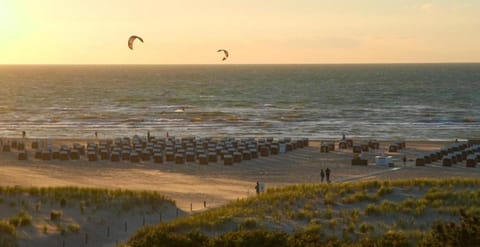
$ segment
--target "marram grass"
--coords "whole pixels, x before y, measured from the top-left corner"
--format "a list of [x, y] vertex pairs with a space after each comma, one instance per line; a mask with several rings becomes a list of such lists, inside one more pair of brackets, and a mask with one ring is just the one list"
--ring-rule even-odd
[[[285, 229], [289, 234], [293, 234], [292, 229], [302, 229], [314, 223], [327, 236], [354, 240], [360, 237], [368, 236], [372, 237], [387, 234], [387, 230], [400, 231], [402, 238], [414, 239], [427, 233], [423, 232], [433, 223], [426, 214], [445, 220], [458, 219], [459, 211], [463, 209], [469, 214], [480, 213], [480, 179], [469, 179], [453, 178], [451, 179], [406, 179], [386, 181], [368, 181], [333, 184], [305, 184], [288, 186], [281, 188], [273, 188], [260, 195], [243, 199], [239, 199], [221, 207], [159, 225], [145, 228], [141, 230], [142, 234], [160, 229], [172, 229], [176, 232], [188, 232], [194, 229], [207, 233], [219, 234], [237, 229], [245, 229], [245, 219], [255, 219], [255, 228], [261, 226], [270, 230]], [[411, 190], [416, 192], [410, 195]]]

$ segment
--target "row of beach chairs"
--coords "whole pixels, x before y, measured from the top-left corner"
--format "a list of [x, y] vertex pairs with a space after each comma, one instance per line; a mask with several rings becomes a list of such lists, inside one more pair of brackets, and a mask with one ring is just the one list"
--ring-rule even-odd
[[416, 166], [425, 166], [426, 164], [430, 164], [434, 162], [441, 161], [442, 166], [450, 166], [463, 163], [465, 160], [465, 167], [476, 167], [477, 163], [480, 162], [480, 144], [460, 143], [456, 143], [447, 147], [427, 153], [423, 155], [416, 159]]
[[[163, 138], [133, 136], [133, 138], [125, 137], [112, 140], [102, 140], [97, 143], [91, 142], [84, 145], [76, 143], [71, 146], [54, 147], [50, 144], [45, 147], [37, 141], [32, 141], [31, 146], [35, 159], [48, 160], [76, 160], [85, 159], [89, 161], [106, 160], [114, 162], [125, 161], [136, 162], [148, 162], [152, 161], [155, 163], [172, 162], [178, 164], [182, 164], [186, 162], [197, 162], [203, 165], [223, 161], [224, 165], [231, 165], [234, 163], [239, 163], [243, 160], [249, 160], [287, 152], [308, 146], [309, 142], [307, 138], [295, 140], [288, 138], [275, 139], [273, 138], [246, 138], [242, 139], [226, 138], [219, 139], [186, 137], [177, 139], [175, 137]], [[7, 145], [3, 145], [3, 152], [9, 152], [13, 149], [18, 149], [18, 160], [25, 160], [29, 157], [24, 143], [14, 143], [12, 142]]]

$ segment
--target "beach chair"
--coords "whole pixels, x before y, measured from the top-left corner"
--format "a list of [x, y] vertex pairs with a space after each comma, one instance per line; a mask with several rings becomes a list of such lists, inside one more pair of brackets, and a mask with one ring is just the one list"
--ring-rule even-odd
[[169, 151], [165, 152], [165, 157], [167, 162], [173, 162], [175, 159], [175, 155], [173, 151]]
[[270, 150], [272, 155], [277, 155], [279, 153], [279, 149], [278, 145], [271, 145]]
[[442, 161], [442, 166], [452, 166], [452, 162], [453, 164], [451, 157], [445, 157]]
[[79, 150], [75, 149], [74, 149], [70, 152], [69, 156], [70, 154], [70, 159], [73, 160], [78, 160], [80, 159], [80, 155]]
[[236, 163], [240, 163], [242, 160], [242, 154], [239, 152], [234, 152], [233, 155], [233, 162]]
[[184, 164], [185, 161], [184, 156], [184, 155], [180, 153], [176, 153], [178, 154], [175, 154], [175, 164]]
[[59, 154], [59, 159], [63, 161], [69, 160], [69, 154], [68, 152], [63, 150], [64, 151], [60, 151]]
[[154, 163], [163, 163], [163, 153], [159, 152], [157, 152], [153, 154], [153, 157]]
[[225, 154], [227, 155], [224, 155], [224, 160], [223, 158], [224, 164], [225, 165], [233, 165], [233, 156], [229, 154]]
[[46, 160], [45, 161], [53, 159], [52, 158], [52, 154], [50, 150], [46, 149], [47, 150], [43, 150], [41, 154], [41, 155], [42, 160]]
[[90, 151], [91, 152], [87, 152], [87, 155], [88, 161], [94, 162], [92, 161], [97, 161], [98, 157], [97, 159], [97, 155], [96, 152]]
[[269, 150], [267, 146], [261, 146], [260, 149], [260, 155], [265, 157], [268, 156], [269, 156]]
[[466, 163], [466, 167], [476, 167], [477, 163], [476, 159], [474, 155], [470, 156], [467, 159]]
[[213, 162], [216, 163], [217, 161], [217, 156], [216, 151], [210, 150], [210, 152], [208, 152], [208, 160], [209, 162]]
[[399, 148], [400, 147], [396, 144], [390, 144], [388, 148], [388, 152], [398, 152]]
[[198, 160], [199, 160], [199, 164], [202, 165], [208, 165], [208, 156], [205, 154], [200, 154]]
[[106, 149], [100, 149], [100, 159], [103, 160], [108, 160], [110, 159], [108, 150]]
[[242, 157], [243, 160], [251, 160], [251, 152], [247, 150], [244, 150], [242, 153], [243, 156]]
[[251, 156], [252, 159], [257, 159], [258, 157], [258, 153], [257, 149], [252, 149], [250, 150]]
[[33, 141], [31, 144], [31, 148], [34, 149], [38, 149], [39, 145], [39, 142], [37, 141]]
[[27, 160], [27, 152], [28, 151], [24, 150], [18, 153], [18, 160]]

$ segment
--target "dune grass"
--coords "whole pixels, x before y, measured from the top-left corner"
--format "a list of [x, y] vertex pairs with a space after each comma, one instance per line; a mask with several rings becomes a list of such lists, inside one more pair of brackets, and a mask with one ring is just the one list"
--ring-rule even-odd
[[[136, 207], [150, 207], [152, 211], [157, 211], [165, 203], [176, 204], [173, 200], [167, 198], [155, 191], [134, 191], [118, 189], [113, 190], [93, 188], [85, 188], [68, 186], [66, 187], [40, 187], [0, 186], [0, 198], [10, 198], [21, 197], [29, 199], [35, 198], [34, 207], [36, 212], [40, 211], [43, 204], [57, 205], [61, 208], [79, 205], [80, 211], [82, 214], [86, 212], [88, 208], [98, 209], [103, 208], [115, 209], [119, 211], [127, 212]], [[28, 200], [21, 199], [21, 202], [14, 200], [9, 201], [9, 207], [16, 208], [20, 202], [24, 210], [29, 210], [31, 206]]]
[[[247, 224], [257, 229], [261, 226], [268, 230], [275, 230], [282, 229], [288, 234], [292, 235], [298, 230], [302, 231], [308, 228], [315, 227], [319, 229], [328, 237], [352, 241], [360, 238], [384, 236], [387, 240], [391, 235], [407, 243], [417, 242], [426, 235], [425, 231], [430, 228], [436, 218], [448, 220], [458, 219], [460, 210], [464, 210], [467, 215], [476, 215], [480, 209], [480, 179], [467, 179], [453, 178], [451, 179], [420, 179], [384, 181], [368, 181], [351, 183], [331, 184], [304, 184], [270, 189], [266, 192], [255, 197], [237, 200], [224, 206], [157, 226], [147, 228], [142, 230], [142, 234], [148, 233], [153, 234], [158, 229], [173, 229], [177, 233], [188, 232], [194, 229], [209, 234], [220, 234], [232, 231], [246, 229], [244, 219], [255, 219], [255, 224], [251, 223]], [[134, 235], [132, 240], [138, 236]]]
[[32, 219], [31, 215], [27, 212], [22, 210], [22, 211], [17, 214], [16, 216], [10, 217], [8, 221], [10, 224], [11, 225], [16, 227], [20, 227], [24, 226], [29, 225], [32, 223]]
[[[9, 241], [10, 246], [15, 246], [17, 236], [16, 232], [18, 228], [30, 225], [40, 225], [38, 231], [44, 234], [59, 234], [64, 235], [68, 233], [77, 233], [81, 231], [82, 226], [69, 220], [64, 219], [64, 212], [78, 207], [81, 214], [88, 218], [93, 211], [104, 209], [117, 214], [124, 212], [128, 213], [133, 209], [138, 208], [155, 212], [166, 204], [175, 205], [175, 202], [154, 191], [134, 191], [117, 189], [113, 190], [92, 188], [68, 187], [31, 187], [9, 186], [0, 186], [0, 202], [4, 208], [6, 206], [17, 210], [18, 214], [7, 216], [3, 219], [0, 218], [0, 246], [4, 246], [2, 241]], [[51, 231], [47, 225], [52, 224], [56, 226], [56, 230]]]

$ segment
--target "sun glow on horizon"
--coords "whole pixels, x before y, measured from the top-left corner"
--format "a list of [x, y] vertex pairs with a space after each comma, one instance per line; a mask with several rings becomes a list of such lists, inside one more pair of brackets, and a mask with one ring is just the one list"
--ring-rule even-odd
[[[76, 0], [65, 0], [60, 3], [54, 0], [0, 0], [0, 42], [0, 64], [199, 64], [288, 63], [391, 63], [414, 62], [480, 62], [480, 32], [480, 18], [477, 13], [480, 8], [480, 2], [472, 0], [450, 1], [378, 0], [356, 1], [343, 0], [334, 3], [326, 0], [284, 0], [272, 1], [234, 0], [228, 1], [214, 0], [198, 1], [194, 0], [166, 1], [143, 0], [135, 2], [123, 0], [112, 1]], [[137, 45], [132, 52], [126, 45], [128, 37], [133, 34], [139, 35], [145, 39], [145, 43]], [[227, 48], [232, 54], [226, 62], [222, 62], [217, 50]]]

